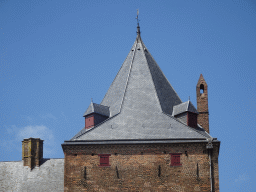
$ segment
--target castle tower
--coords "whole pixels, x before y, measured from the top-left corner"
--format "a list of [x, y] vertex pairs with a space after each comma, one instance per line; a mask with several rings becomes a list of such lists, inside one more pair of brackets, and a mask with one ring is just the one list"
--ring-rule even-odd
[[[135, 41], [120, 69], [109, 88], [101, 103], [97, 104], [92, 102], [84, 114], [85, 120], [85, 126], [71, 140], [65, 140], [62, 146], [65, 157], [64, 170], [64, 192], [83, 191], [150, 191], [173, 191], [177, 190], [190, 191], [208, 191], [219, 192], [218, 158], [220, 142], [209, 135], [208, 108], [207, 85], [201, 74], [197, 87], [198, 95], [198, 112], [191, 101], [183, 102], [169, 82], [143, 42], [141, 36], [139, 24], [137, 24], [137, 36]], [[200, 118], [197, 123], [197, 114]], [[199, 127], [199, 123], [203, 128]]]
[[202, 74], [201, 74], [196, 87], [197, 101], [197, 111], [199, 112], [198, 119], [198, 124], [202, 126], [208, 133], [210, 133], [209, 128], [209, 119], [208, 102], [208, 87], [206, 82]]

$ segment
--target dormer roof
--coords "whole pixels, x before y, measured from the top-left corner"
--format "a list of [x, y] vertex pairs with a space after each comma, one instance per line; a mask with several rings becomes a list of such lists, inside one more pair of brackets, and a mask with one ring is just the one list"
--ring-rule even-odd
[[180, 104], [176, 105], [173, 107], [173, 111], [172, 116], [175, 116], [182, 113], [186, 112], [190, 112], [199, 114], [194, 106], [190, 100], [186, 101], [188, 102], [184, 102]]
[[93, 113], [95, 113], [109, 117], [110, 116], [109, 107], [102, 105], [91, 102], [89, 106], [83, 116], [84, 117], [89, 115]]

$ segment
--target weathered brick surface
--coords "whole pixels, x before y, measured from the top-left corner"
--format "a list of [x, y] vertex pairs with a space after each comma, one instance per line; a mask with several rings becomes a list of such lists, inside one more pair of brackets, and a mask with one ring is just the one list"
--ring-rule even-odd
[[217, 145], [219, 146], [215, 146], [213, 149], [212, 154], [212, 162], [213, 174], [212, 172], [213, 178], [213, 187], [214, 191], [219, 191], [219, 176], [218, 161], [219, 147], [221, 146]]
[[[206, 149], [206, 143], [185, 143], [181, 144], [156, 144], [134, 145], [105, 145], [64, 146], [65, 158], [64, 175], [64, 190], [67, 191], [176, 191], [205, 191], [210, 192], [210, 166], [208, 152]], [[214, 143], [214, 149], [212, 155], [214, 183], [214, 191], [219, 191], [218, 186], [218, 147], [219, 143]], [[170, 153], [181, 153], [181, 166], [170, 166], [171, 160]], [[99, 167], [100, 159], [98, 154], [111, 154], [109, 159], [110, 167]]]

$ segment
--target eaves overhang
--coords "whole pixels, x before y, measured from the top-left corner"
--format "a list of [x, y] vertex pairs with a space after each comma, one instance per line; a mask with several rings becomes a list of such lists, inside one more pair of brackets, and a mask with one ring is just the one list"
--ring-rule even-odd
[[[199, 138], [193, 139], [179, 138], [181, 139], [152, 139], [148, 140], [144, 139], [138, 140], [88, 140], [79, 140], [75, 141], [67, 140], [62, 144], [62, 148], [63, 146], [74, 145], [112, 145], [131, 144], [160, 144], [179, 143], [208, 143], [208, 140]], [[218, 138], [213, 138], [213, 143], [219, 143], [221, 142], [216, 139]]]

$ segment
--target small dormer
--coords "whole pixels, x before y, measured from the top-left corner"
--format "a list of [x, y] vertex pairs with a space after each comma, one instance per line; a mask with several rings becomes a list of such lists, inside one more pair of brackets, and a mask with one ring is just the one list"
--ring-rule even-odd
[[189, 101], [182, 103], [173, 107], [173, 113], [172, 115], [180, 121], [185, 124], [191, 127], [196, 128], [197, 126], [197, 117], [198, 113], [196, 109], [193, 105], [190, 100]]
[[85, 129], [88, 129], [95, 126], [100, 123], [107, 119], [110, 116], [109, 107], [102, 105], [91, 102], [90, 106], [87, 109], [83, 116], [84, 118], [85, 116]]

